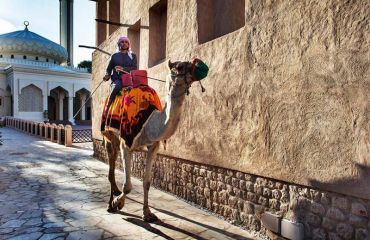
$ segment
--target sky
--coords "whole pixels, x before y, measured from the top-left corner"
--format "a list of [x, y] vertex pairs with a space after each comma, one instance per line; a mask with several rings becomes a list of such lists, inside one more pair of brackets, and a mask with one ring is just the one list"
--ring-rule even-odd
[[[2, 34], [14, 31], [25, 30], [24, 21], [28, 21], [29, 23], [28, 29], [33, 32], [59, 44], [60, 43], [59, 34], [59, 0], [0, 0], [0, 34]], [[73, 31], [74, 51], [74, 64], [76, 67], [78, 63], [84, 60], [91, 60], [91, 55], [94, 50], [83, 48], [79, 48], [78, 45], [95, 46], [95, 2], [87, 0], [74, 0], [74, 27]]]

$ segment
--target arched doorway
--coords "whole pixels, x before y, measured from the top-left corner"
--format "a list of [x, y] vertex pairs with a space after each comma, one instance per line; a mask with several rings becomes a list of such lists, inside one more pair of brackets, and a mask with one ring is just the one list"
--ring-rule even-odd
[[50, 122], [66, 124], [70, 122], [68, 122], [68, 99], [69, 95], [67, 90], [59, 86], [49, 91], [50, 92], [50, 96], [48, 98], [48, 117]]
[[87, 99], [90, 95], [90, 91], [84, 88], [83, 88], [76, 92], [76, 94], [74, 104], [74, 113], [75, 113], [79, 110], [80, 110], [75, 119], [76, 120], [78, 120], [81, 124], [90, 123], [91, 123], [91, 99]]

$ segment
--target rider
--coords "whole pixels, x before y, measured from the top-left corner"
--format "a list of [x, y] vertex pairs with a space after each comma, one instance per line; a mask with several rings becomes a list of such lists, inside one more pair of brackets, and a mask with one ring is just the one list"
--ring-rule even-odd
[[104, 81], [108, 81], [111, 77], [112, 83], [112, 90], [107, 104], [105, 110], [105, 116], [107, 116], [109, 108], [116, 96], [122, 88], [122, 84], [120, 74], [117, 70], [122, 70], [128, 73], [132, 70], [137, 70], [137, 59], [136, 55], [131, 50], [130, 45], [130, 41], [128, 37], [123, 36], [119, 38], [117, 43], [120, 50], [112, 55], [110, 61], [106, 70], [106, 74], [103, 78]]

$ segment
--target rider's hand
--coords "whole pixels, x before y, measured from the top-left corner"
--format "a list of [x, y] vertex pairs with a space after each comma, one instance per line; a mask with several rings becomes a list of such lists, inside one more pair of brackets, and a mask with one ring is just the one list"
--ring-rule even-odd
[[104, 81], [108, 81], [110, 78], [110, 77], [107, 73], [103, 78]]
[[121, 66], [115, 66], [115, 70], [119, 73], [124, 73], [124, 68]]

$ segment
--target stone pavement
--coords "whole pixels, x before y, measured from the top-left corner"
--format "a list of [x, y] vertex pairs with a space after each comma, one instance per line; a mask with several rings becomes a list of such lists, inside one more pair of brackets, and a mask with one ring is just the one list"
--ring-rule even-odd
[[[253, 235], [246, 231], [230, 224], [173, 196], [151, 187], [149, 195], [149, 201], [152, 211], [162, 220], [151, 224], [141, 221], [142, 211], [143, 192], [141, 182], [133, 177], [133, 190], [126, 201], [125, 207], [119, 213], [111, 214], [106, 211], [107, 203], [109, 197], [108, 166], [92, 157], [92, 149], [85, 146], [74, 148], [69, 148], [28, 135], [9, 128], [0, 128], [2, 134], [3, 144], [0, 149], [0, 239], [150, 239], [254, 239]], [[123, 171], [117, 171], [116, 176], [120, 185], [123, 180]]]

